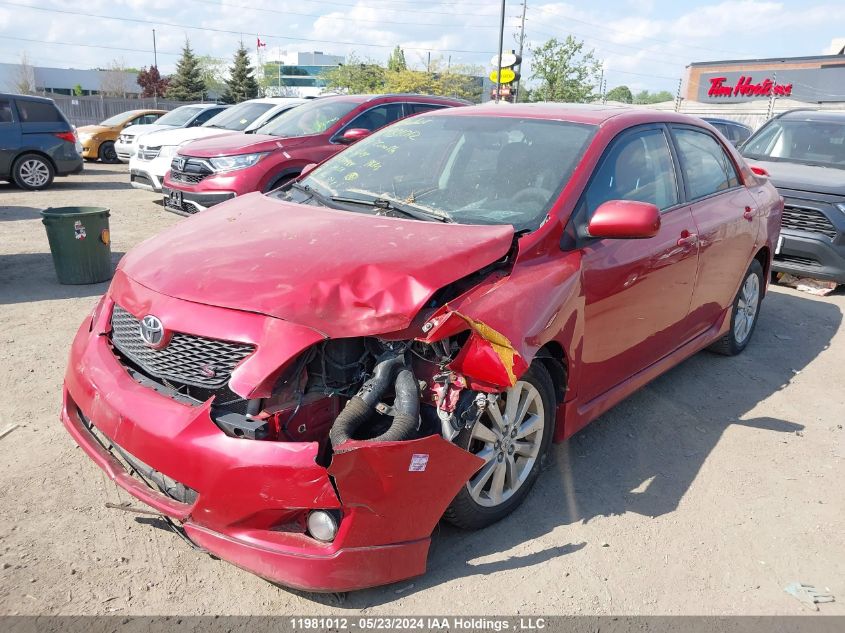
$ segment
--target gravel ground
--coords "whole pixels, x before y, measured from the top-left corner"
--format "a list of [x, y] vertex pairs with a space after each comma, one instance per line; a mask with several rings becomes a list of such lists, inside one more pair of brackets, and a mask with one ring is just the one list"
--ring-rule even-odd
[[163, 211], [156, 195], [130, 189], [125, 166], [86, 165], [85, 174], [58, 180], [48, 192], [26, 193], [0, 182], [0, 426], [21, 425], [0, 440], [0, 614], [10, 614], [791, 614], [810, 613], [783, 589], [793, 580], [829, 588], [841, 601], [820, 606], [821, 614], [845, 614], [845, 397], [845, 332], [841, 327], [845, 293], [819, 298], [777, 286], [768, 295], [755, 337], [745, 354], [733, 359], [700, 353], [612, 410], [568, 442], [555, 447], [555, 459], [521, 509], [498, 525], [472, 534], [443, 525], [436, 530], [427, 575], [401, 584], [344, 595], [315, 595], [286, 590], [190, 548], [157, 520], [105, 509], [104, 503], [129, 499], [73, 443], [58, 421], [61, 383], [72, 335], [107, 285], [60, 286], [55, 279], [39, 208], [72, 204], [110, 206], [114, 260], [132, 246], [183, 219]]

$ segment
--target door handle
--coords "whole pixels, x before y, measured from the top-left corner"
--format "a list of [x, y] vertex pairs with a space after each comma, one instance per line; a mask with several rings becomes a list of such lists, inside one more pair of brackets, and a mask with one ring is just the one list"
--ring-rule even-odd
[[746, 206], [744, 211], [743, 216], [745, 219], [750, 221], [753, 220], [754, 216], [754, 212], [752, 208], [747, 206]]
[[698, 235], [685, 230], [681, 232], [681, 237], [677, 241], [677, 246], [681, 247], [690, 246], [697, 244], [698, 240]]

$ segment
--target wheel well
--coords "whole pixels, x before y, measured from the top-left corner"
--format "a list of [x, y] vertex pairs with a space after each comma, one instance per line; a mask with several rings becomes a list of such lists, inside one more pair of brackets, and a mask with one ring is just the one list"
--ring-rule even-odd
[[36, 155], [41, 157], [45, 159], [51, 166], [55, 174], [57, 170], [56, 165], [51, 157], [43, 152], [36, 150], [26, 150], [17, 155], [12, 163], [13, 167], [20, 158], [26, 155]]
[[770, 251], [767, 246], [763, 246], [755, 255], [754, 259], [760, 262], [764, 272], [764, 279], [767, 279], [770, 272]]
[[295, 178], [301, 173], [302, 169], [300, 168], [296, 168], [292, 169], [286, 170], [281, 173], [276, 175], [270, 182], [265, 191], [271, 191], [277, 188], [278, 184], [281, 180]]
[[537, 361], [541, 362], [550, 375], [554, 384], [555, 397], [558, 404], [563, 402], [567, 380], [567, 368], [566, 357], [562, 346], [557, 341], [551, 341], [539, 349], [535, 357]]

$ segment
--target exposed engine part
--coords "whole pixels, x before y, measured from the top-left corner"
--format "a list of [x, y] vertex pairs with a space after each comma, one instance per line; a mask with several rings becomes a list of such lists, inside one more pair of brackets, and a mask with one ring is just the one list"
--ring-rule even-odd
[[351, 339], [337, 339], [329, 340], [313, 348], [306, 365], [308, 380], [305, 391], [319, 391], [328, 395], [352, 395], [368, 370], [373, 354], [363, 338], [353, 338]]
[[372, 377], [367, 380], [356, 395], [351, 398], [333, 424], [329, 436], [332, 447], [336, 447], [353, 438], [356, 434], [376, 413], [381, 399], [392, 385], [395, 395], [392, 411], [392, 422], [386, 431], [374, 437], [366, 438], [371, 441], [399, 441], [411, 438], [419, 427], [420, 392], [418, 383], [403, 354], [386, 354], [375, 366]]

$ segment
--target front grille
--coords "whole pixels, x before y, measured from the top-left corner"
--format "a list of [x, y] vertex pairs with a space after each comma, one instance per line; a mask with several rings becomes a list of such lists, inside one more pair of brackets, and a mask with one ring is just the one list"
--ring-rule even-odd
[[782, 226], [785, 228], [803, 231], [822, 234], [832, 239], [836, 238], [837, 232], [835, 227], [829, 219], [820, 211], [812, 209], [790, 206], [785, 206], [783, 214]]
[[189, 184], [197, 184], [210, 174], [193, 174], [171, 170], [170, 175], [171, 180], [178, 182]]
[[160, 146], [139, 146], [137, 153], [139, 159], [149, 161], [155, 159], [159, 155], [161, 148]]
[[167, 345], [161, 349], [150, 348], [144, 341], [140, 332], [140, 321], [120, 306], [115, 304], [111, 321], [112, 328], [111, 339], [114, 347], [147, 374], [152, 377], [198, 387], [216, 389], [227, 383], [235, 366], [255, 350], [253, 345], [223, 341], [174, 331]]
[[809, 258], [781, 254], [773, 257], [775, 261], [797, 265], [805, 267], [819, 267], [821, 264], [817, 260]]

